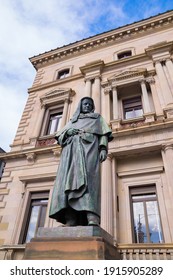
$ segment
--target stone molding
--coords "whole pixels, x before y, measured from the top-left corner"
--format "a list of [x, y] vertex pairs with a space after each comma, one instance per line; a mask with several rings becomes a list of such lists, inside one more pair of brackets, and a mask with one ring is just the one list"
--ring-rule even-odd
[[113, 89], [122, 84], [131, 82], [132, 80], [135, 81], [145, 81], [149, 83], [152, 81], [154, 82], [154, 76], [156, 72], [155, 73], [155, 69], [149, 71], [148, 72], [146, 68], [130, 68], [123, 71], [119, 71], [114, 73], [114, 75], [113, 75], [106, 79], [108, 80], [101, 83], [102, 88], [103, 87], [105, 95], [106, 94], [111, 93]]
[[60, 89], [55, 89], [50, 91], [40, 98], [41, 104], [43, 106], [44, 106], [55, 103], [56, 105], [58, 102], [60, 103], [64, 102], [63, 101], [68, 99], [68, 100], [75, 95], [75, 93], [72, 89], [62, 88], [58, 88]]
[[[35, 156], [40, 155], [38, 154], [48, 153], [52, 153], [54, 154], [55, 145], [50, 145], [52, 146], [46, 146], [34, 148], [29, 149], [21, 151], [9, 152], [5, 153], [4, 155], [0, 155], [0, 158], [4, 160], [14, 159], [19, 158], [26, 158], [28, 155], [35, 154]], [[57, 151], [61, 151], [61, 147], [57, 145], [56, 144], [56, 149]], [[3, 178], [3, 181], [1, 180], [2, 183], [5, 182], [5, 178]], [[11, 181], [12, 181], [12, 177], [10, 180]], [[9, 179], [7, 180], [9, 181]]]

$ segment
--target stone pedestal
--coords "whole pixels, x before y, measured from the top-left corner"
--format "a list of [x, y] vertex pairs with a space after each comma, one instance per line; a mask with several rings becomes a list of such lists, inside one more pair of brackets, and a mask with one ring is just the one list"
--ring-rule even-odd
[[26, 246], [24, 257], [25, 260], [106, 260], [121, 259], [116, 247], [113, 244], [113, 240], [111, 236], [105, 231], [99, 227], [95, 226], [87, 226], [85, 227], [79, 226], [75, 227], [68, 227], [46, 228], [40, 228], [36, 237], [31, 240]]

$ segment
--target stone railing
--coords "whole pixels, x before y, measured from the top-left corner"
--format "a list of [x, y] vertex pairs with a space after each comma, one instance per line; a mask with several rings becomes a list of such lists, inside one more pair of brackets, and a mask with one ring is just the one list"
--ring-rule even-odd
[[[118, 252], [119, 250], [121, 260], [173, 260], [173, 243], [167, 244], [169, 243], [165, 244], [118, 244], [117, 246]], [[22, 260], [23, 258], [24, 253], [25, 249], [25, 245], [13, 245], [11, 246], [5, 245], [1, 247], [0, 248], [0, 260]]]
[[5, 245], [0, 247], [0, 260], [22, 260], [23, 258], [24, 253], [25, 249], [25, 245]]
[[173, 243], [167, 244], [169, 243], [165, 244], [120, 244], [117, 246], [122, 260], [173, 260]]

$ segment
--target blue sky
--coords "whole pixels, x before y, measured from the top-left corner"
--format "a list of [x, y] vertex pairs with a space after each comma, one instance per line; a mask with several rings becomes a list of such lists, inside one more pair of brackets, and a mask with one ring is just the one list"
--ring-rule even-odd
[[0, 147], [6, 151], [10, 151], [9, 145], [12, 143], [28, 96], [27, 89], [31, 86], [35, 76], [35, 70], [29, 61], [28, 58], [72, 42], [128, 24], [168, 11], [173, 9], [173, 1], [167, 0], [77, 0], [79, 1], [68, 0], [0, 0], [0, 74], [0, 136]]

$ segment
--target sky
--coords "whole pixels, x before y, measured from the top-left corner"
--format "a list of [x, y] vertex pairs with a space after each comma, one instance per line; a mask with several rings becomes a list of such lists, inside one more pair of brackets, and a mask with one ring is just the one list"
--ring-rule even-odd
[[150, 17], [173, 9], [173, 1], [169, 0], [75, 0], [0, 0], [0, 147], [7, 152], [11, 151], [10, 144], [12, 144], [18, 127], [21, 116], [28, 97], [27, 91], [32, 85], [36, 72], [29, 60], [29, 58], [45, 52], [106, 31]]

